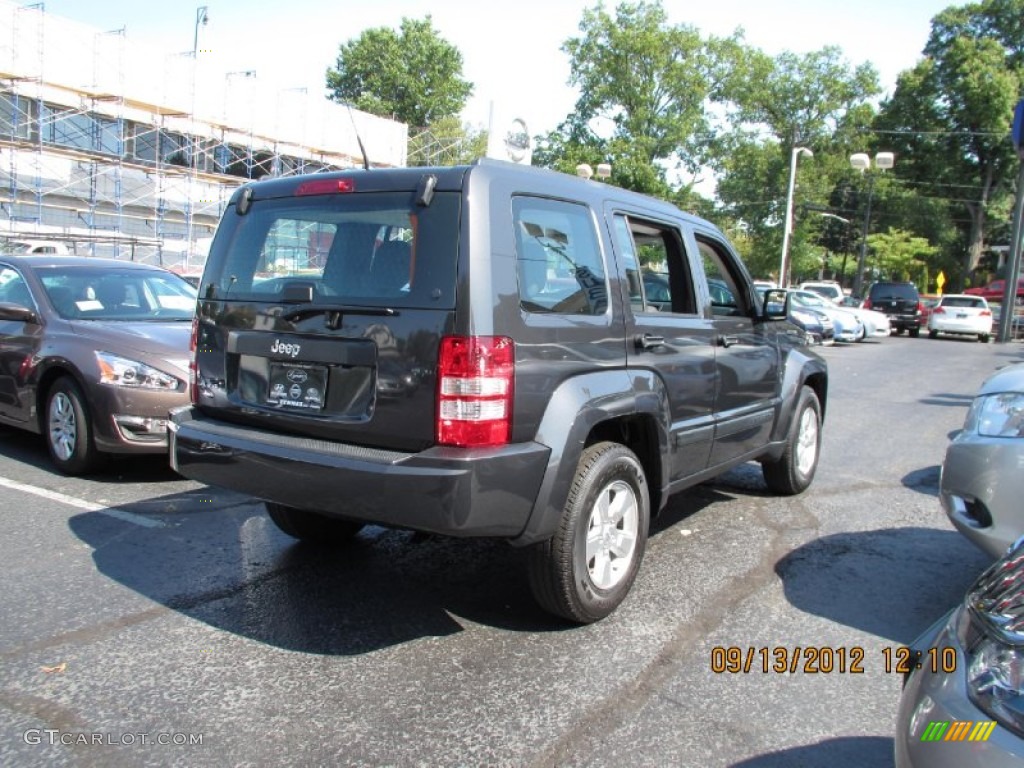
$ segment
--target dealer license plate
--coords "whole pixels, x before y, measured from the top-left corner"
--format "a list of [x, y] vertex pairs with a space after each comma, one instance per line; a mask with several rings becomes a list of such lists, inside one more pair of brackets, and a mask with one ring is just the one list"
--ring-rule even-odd
[[328, 376], [328, 371], [326, 366], [279, 363], [270, 363], [267, 403], [272, 405], [314, 411], [323, 409]]

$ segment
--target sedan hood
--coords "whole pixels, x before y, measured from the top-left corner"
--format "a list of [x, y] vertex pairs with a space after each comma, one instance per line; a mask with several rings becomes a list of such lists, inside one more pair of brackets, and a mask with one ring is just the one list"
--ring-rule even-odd
[[980, 396], [1006, 392], [1024, 392], [1024, 363], [1015, 363], [998, 370], [986, 379], [979, 390], [978, 395]]
[[76, 334], [89, 337], [94, 341], [96, 349], [120, 355], [140, 357], [143, 361], [158, 358], [167, 362], [182, 372], [187, 373], [190, 354], [189, 350], [191, 330], [191, 323], [183, 321], [168, 322], [92, 321], [79, 321], [69, 323]]

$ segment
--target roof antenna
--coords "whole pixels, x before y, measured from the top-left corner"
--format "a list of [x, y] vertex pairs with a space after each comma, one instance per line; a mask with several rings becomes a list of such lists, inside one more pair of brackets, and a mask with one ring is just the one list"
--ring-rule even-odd
[[354, 117], [351, 104], [346, 102], [346, 104], [352, 125], [363, 160], [363, 166], [365, 170], [370, 170], [370, 166], [369, 159], [359, 133]]

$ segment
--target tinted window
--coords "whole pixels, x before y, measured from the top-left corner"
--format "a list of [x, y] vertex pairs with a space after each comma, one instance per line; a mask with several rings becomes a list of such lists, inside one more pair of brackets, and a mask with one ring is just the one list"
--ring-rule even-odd
[[455, 279], [459, 237], [458, 229], [459, 195], [452, 193], [436, 193], [429, 207], [414, 205], [412, 192], [390, 193], [340, 194], [255, 200], [246, 214], [239, 216], [232, 207], [226, 212], [211, 251], [201, 288], [203, 297], [275, 301], [287, 296], [293, 302], [312, 291], [312, 300], [372, 305], [443, 308], [454, 307]]
[[516, 237], [518, 274], [521, 305], [524, 311], [598, 315], [606, 312], [608, 291], [602, 257], [589, 208], [583, 205], [520, 196], [513, 200], [513, 214]]
[[913, 284], [907, 283], [875, 283], [870, 290], [870, 297], [873, 302], [875, 301], [889, 299], [901, 299], [909, 301], [918, 301], [918, 293], [916, 288]]
[[684, 255], [678, 231], [666, 225], [630, 215], [619, 214], [615, 217], [613, 231], [616, 247], [622, 260], [628, 287], [630, 302], [634, 312], [658, 311], [691, 314], [696, 312], [692, 277]]

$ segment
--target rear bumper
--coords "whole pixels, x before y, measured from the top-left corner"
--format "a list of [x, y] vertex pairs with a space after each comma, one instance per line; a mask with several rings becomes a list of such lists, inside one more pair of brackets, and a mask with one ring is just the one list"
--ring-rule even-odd
[[433, 448], [417, 453], [397, 452], [281, 435], [209, 419], [190, 407], [173, 411], [170, 427], [170, 460], [175, 471], [197, 481], [226, 488], [272, 502], [352, 520], [447, 535], [514, 538], [525, 528], [547, 465], [550, 449], [535, 442], [481, 449]]

